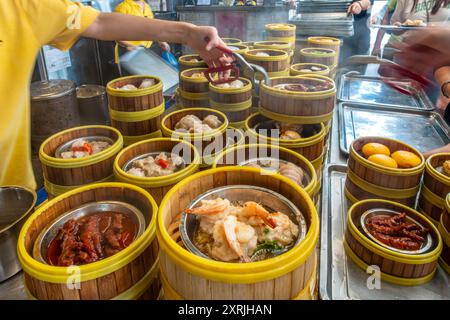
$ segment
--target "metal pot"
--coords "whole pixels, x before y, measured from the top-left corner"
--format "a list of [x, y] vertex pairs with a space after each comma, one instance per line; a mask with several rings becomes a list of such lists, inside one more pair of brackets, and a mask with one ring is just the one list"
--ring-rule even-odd
[[0, 189], [0, 282], [1, 282], [11, 277], [21, 270], [21, 266], [18, 260], [16, 247], [19, 233], [23, 224], [27, 218], [33, 211], [37, 198], [36, 194], [34, 191], [15, 186], [2, 186]]

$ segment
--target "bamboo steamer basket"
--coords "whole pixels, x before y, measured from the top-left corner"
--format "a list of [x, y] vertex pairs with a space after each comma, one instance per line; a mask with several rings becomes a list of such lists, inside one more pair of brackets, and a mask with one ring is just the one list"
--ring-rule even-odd
[[253, 49], [254, 47], [254, 42], [252, 41], [245, 41], [247, 42], [243, 42], [239, 45], [242, 45], [247, 46], [248, 49]]
[[[25, 223], [20, 233], [18, 241], [18, 255], [24, 271], [24, 283], [31, 296], [41, 300], [103, 300], [118, 297], [139, 285], [144, 285], [140, 281], [145, 277], [147, 281], [156, 280], [158, 273], [158, 245], [155, 235], [157, 204], [145, 190], [136, 186], [122, 183], [101, 183], [86, 186], [70, 191], [50, 201], [39, 208]], [[143, 234], [123, 250], [112, 256], [96, 262], [75, 267], [56, 267], [39, 262], [32, 257], [33, 245], [41, 231], [57, 217], [84, 204], [97, 201], [120, 201], [133, 205], [143, 213], [146, 220], [147, 226]], [[156, 288], [153, 300], [157, 297]]]
[[242, 78], [238, 79], [244, 83], [244, 88], [222, 88], [210, 83], [209, 86], [210, 107], [216, 110], [223, 112], [226, 116], [231, 124], [245, 121], [252, 113], [252, 84], [248, 79]]
[[[330, 69], [328, 66], [316, 63], [298, 63], [290, 66], [290, 76], [312, 75], [321, 75], [326, 76], [328, 77], [330, 73]], [[300, 71], [303, 69], [309, 66], [314, 66], [319, 67], [324, 69], [320, 71], [310, 71], [312, 72]]]
[[431, 191], [423, 184], [420, 191], [418, 202], [418, 208], [431, 220], [432, 220], [435, 225], [438, 225], [440, 220], [441, 215], [445, 212], [445, 199], [439, 197]]
[[[291, 123], [306, 124], [314, 124], [328, 121], [332, 119], [334, 109], [336, 100], [336, 87], [334, 81], [327, 77], [318, 75], [293, 76], [271, 78], [272, 86], [270, 86], [262, 82], [260, 86], [260, 112], [267, 117], [274, 120]], [[322, 83], [327, 82], [332, 83], [332, 88], [324, 91], [314, 92], [299, 92], [282, 90], [273, 86], [280, 84], [296, 84], [300, 83], [315, 84]]]
[[450, 233], [450, 195], [447, 195], [445, 205], [445, 210], [441, 216], [442, 222], [443, 227]]
[[[124, 144], [127, 145], [143, 140], [161, 136], [160, 125], [161, 118], [165, 108], [165, 104], [163, 96], [163, 84], [160, 78], [152, 76], [145, 76], [140, 75], [119, 78], [108, 82], [106, 90], [108, 95], [109, 107], [109, 112], [112, 126], [120, 131], [124, 137]], [[128, 91], [117, 89], [124, 85], [131, 84], [138, 86], [144, 79], [154, 79], [156, 83], [154, 86], [148, 88]]]
[[339, 59], [340, 48], [341, 44], [341, 40], [337, 38], [329, 37], [318, 36], [314, 36], [312, 37], [308, 37], [307, 42], [310, 47], [314, 47], [330, 49], [334, 50], [337, 53], [335, 57], [334, 65], [338, 65]]
[[449, 274], [450, 274], [450, 232], [445, 228], [443, 220], [443, 216], [441, 216], [440, 224], [438, 225], [438, 229], [440, 233], [443, 240], [443, 249], [439, 262], [442, 268]]
[[[382, 280], [399, 285], [411, 286], [420, 285], [430, 281], [433, 277], [436, 270], [439, 256], [442, 251], [442, 240], [436, 227], [424, 216], [418, 212], [408, 207], [395, 202], [377, 199], [360, 201], [356, 203], [349, 209], [344, 242], [344, 247], [347, 254], [358, 266], [364, 270], [369, 266], [375, 265], [380, 268]], [[406, 254], [395, 252], [384, 247], [371, 240], [364, 234], [360, 230], [360, 217], [366, 211], [374, 208], [387, 209], [406, 213], [424, 226], [429, 229], [434, 242], [433, 246], [428, 252], [421, 254]]]
[[228, 47], [230, 49], [234, 52], [232, 53], [237, 53], [242, 55], [249, 50], [249, 48], [248, 46], [241, 43], [242, 44], [233, 44]]
[[[180, 56], [178, 60], [179, 64], [179, 68], [180, 72], [181, 72], [188, 69], [197, 68], [207, 68], [207, 65], [199, 55], [195, 54], [188, 54], [190, 55], [186, 55]], [[193, 61], [190, 59], [194, 59], [198, 60], [197, 62]]]
[[[222, 167], [201, 172], [194, 175], [176, 185], [164, 198], [158, 216], [158, 239], [161, 247], [160, 256], [160, 267], [167, 283], [180, 297], [196, 300], [225, 299], [290, 299], [299, 295], [308, 284], [308, 280], [314, 275], [314, 269], [316, 258], [316, 247], [319, 231], [318, 216], [313, 203], [305, 191], [288, 179], [278, 175], [261, 175], [259, 169], [244, 167]], [[292, 249], [282, 255], [264, 261], [249, 263], [226, 263], [203, 258], [193, 254], [178, 245], [168, 234], [167, 229], [173, 218], [181, 212], [199, 195], [214, 188], [229, 185], [252, 185], [270, 189], [283, 195], [292, 201], [303, 213], [307, 221], [308, 231], [304, 240]], [[166, 299], [170, 297], [165, 292]]]
[[242, 40], [237, 38], [222, 38], [222, 39], [226, 45], [232, 45], [241, 44], [242, 42]]
[[[196, 148], [191, 144], [185, 141], [168, 138], [154, 138], [156, 139], [145, 140], [127, 147], [118, 154], [114, 162], [114, 173], [117, 180], [123, 182], [139, 186], [149, 192], [158, 205], [166, 193], [177, 183], [187, 177], [198, 171], [200, 161], [200, 157]], [[163, 152], [174, 153], [183, 157], [186, 162], [186, 167], [179, 171], [169, 175], [158, 177], [139, 177], [129, 174], [123, 170], [124, 165], [137, 156], [152, 152]]]
[[[349, 199], [355, 199], [359, 200], [372, 198], [393, 199], [397, 202], [401, 202], [413, 206], [420, 187], [420, 183], [425, 164], [424, 156], [418, 151], [412, 147], [402, 142], [392, 139], [377, 137], [362, 137], [353, 141], [350, 147], [346, 185], [346, 195], [351, 195]], [[364, 145], [370, 142], [374, 142], [384, 144], [393, 152], [399, 150], [404, 150], [409, 151], [415, 154], [422, 160], [420, 165], [416, 167], [407, 169], [387, 168], [377, 164], [370, 162], [362, 156], [361, 150]]]
[[254, 48], [257, 49], [275, 49], [284, 51], [290, 56], [288, 57], [292, 57], [294, 52], [293, 47], [291, 43], [286, 41], [259, 41], [254, 43]]
[[266, 32], [266, 36], [267, 40], [272, 41], [285, 41], [291, 43], [291, 46], [294, 48], [296, 44], [296, 25], [292, 24], [273, 23], [275, 24], [266, 24], [265, 26]]
[[[187, 109], [179, 110], [168, 114], [164, 117], [161, 123], [163, 135], [171, 138], [180, 139], [193, 144], [197, 149], [202, 160], [201, 167], [206, 167], [211, 165], [210, 160], [211, 156], [213, 159], [215, 152], [209, 154], [210, 145], [218, 143], [223, 140], [226, 135], [227, 128], [229, 124], [226, 115], [219, 111], [207, 108], [191, 108]], [[194, 115], [203, 120], [208, 115], [215, 115], [222, 122], [221, 126], [207, 133], [184, 133], [175, 131], [175, 126], [185, 115]]]
[[331, 69], [335, 67], [336, 65], [337, 53], [335, 50], [323, 48], [320, 48], [320, 51], [324, 51], [328, 53], [320, 54], [316, 54], [312, 52], [310, 52], [316, 50], [316, 48], [304, 48], [300, 50], [300, 62], [303, 63], [317, 63], [322, 64], [327, 66]]
[[[39, 151], [39, 157], [42, 167], [45, 188], [50, 199], [66, 192], [87, 184], [109, 181], [113, 178], [113, 165], [114, 159], [117, 154], [123, 147], [123, 139], [121, 133], [116, 129], [108, 126], [92, 125], [73, 128], [60, 132], [52, 136], [43, 142]], [[61, 145], [71, 140], [88, 136], [102, 136], [110, 138], [114, 141], [113, 145], [106, 149], [96, 154], [83, 158], [69, 159], [55, 158], [55, 150]]]
[[209, 83], [206, 77], [198, 78], [192, 78], [191, 75], [195, 73], [202, 73], [208, 70], [206, 68], [194, 68], [185, 70], [180, 73], [179, 90], [178, 88], [181, 98], [182, 104], [184, 108], [205, 107], [209, 107]]
[[284, 147], [300, 154], [310, 161], [315, 160], [323, 155], [324, 151], [324, 140], [326, 132], [325, 126], [322, 124], [309, 125], [318, 132], [312, 136], [305, 138], [293, 140], [287, 140], [269, 137], [259, 133], [254, 128], [254, 126], [259, 123], [269, 120], [268, 118], [259, 113], [255, 113], [248, 118], [245, 123], [245, 129], [250, 139], [250, 143], [260, 143], [272, 145], [277, 145]]
[[[254, 49], [247, 51], [244, 55], [245, 60], [250, 63], [258, 65], [264, 68], [267, 72], [270, 78], [275, 77], [285, 76], [289, 75], [289, 66], [290, 68], [289, 55], [285, 51], [273, 49]], [[269, 56], [261, 56], [255, 55], [259, 52], [263, 52], [269, 54]], [[257, 73], [256, 77], [258, 80], [262, 80], [262, 76]]]
[[[290, 162], [301, 168], [310, 178], [309, 183], [302, 188], [312, 197], [317, 187], [317, 178], [315, 170], [311, 163], [304, 157], [297, 153], [282, 147], [273, 145], [255, 144], [247, 144], [233, 147], [223, 151], [215, 158], [212, 166], [213, 168], [237, 165], [242, 162], [248, 160], [259, 157], [272, 157]], [[261, 171], [265, 172], [268, 170], [261, 169]]]

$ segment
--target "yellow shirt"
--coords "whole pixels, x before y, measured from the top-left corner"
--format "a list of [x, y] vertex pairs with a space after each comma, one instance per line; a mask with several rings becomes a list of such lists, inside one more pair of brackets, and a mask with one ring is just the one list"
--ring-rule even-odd
[[[125, 0], [117, 6], [114, 11], [119, 13], [131, 15], [153, 19], [154, 17], [153, 13], [149, 5], [143, 0], [144, 6], [144, 11], [138, 3], [133, 0]], [[136, 46], [142, 46], [148, 48], [152, 46], [152, 41], [126, 41]]]
[[62, 50], [67, 50], [74, 44], [81, 33], [85, 31], [97, 17], [99, 13], [95, 10], [67, 0], [0, 0], [0, 132], [0, 185], [17, 185], [35, 189], [36, 185], [31, 164], [29, 86], [35, 60], [40, 48], [45, 44], [50, 44]]

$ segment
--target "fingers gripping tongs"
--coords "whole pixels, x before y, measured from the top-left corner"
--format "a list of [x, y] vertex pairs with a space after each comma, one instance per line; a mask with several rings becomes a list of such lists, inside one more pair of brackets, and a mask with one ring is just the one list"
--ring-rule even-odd
[[406, 79], [413, 80], [413, 84], [417, 87], [424, 89], [432, 85], [431, 81], [425, 77], [409, 70], [394, 62], [389, 60], [380, 58], [376, 56], [361, 55], [350, 56], [344, 63], [342, 67], [351, 65], [372, 64], [376, 64], [380, 65], [378, 72], [381, 76], [381, 80], [394, 89], [401, 93], [408, 95], [415, 95], [416, 91], [403, 86], [396, 82], [396, 79]]
[[[225, 66], [215, 67], [209, 68], [205, 73], [205, 77], [213, 84], [227, 83], [238, 79], [241, 74], [242, 69], [242, 76], [248, 79], [252, 82], [253, 87], [256, 91], [258, 93], [259, 86], [256, 80], [256, 75], [260, 73], [260, 79], [263, 78], [266, 84], [271, 85], [271, 81], [269, 76], [264, 68], [260, 66], [253, 64], [248, 63], [240, 54], [234, 52], [230, 49], [226, 47], [222, 46], [215, 47], [228, 55], [233, 56], [234, 60], [232, 64]], [[231, 76], [227, 78], [222, 78], [222, 79], [215, 77], [215, 74], [220, 73], [228, 72], [229, 71]], [[240, 68], [240, 69], [235, 65], [237, 64]]]

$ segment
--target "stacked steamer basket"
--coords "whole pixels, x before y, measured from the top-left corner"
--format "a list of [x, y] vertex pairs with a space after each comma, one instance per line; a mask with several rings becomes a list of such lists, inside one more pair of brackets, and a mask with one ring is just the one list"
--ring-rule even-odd
[[[117, 180], [139, 186], [147, 190], [155, 200], [159, 204], [166, 193], [178, 182], [198, 171], [200, 159], [198, 152], [192, 144], [182, 141], [169, 138], [156, 138], [137, 143], [130, 146], [121, 151], [116, 158], [114, 164], [114, 172]], [[133, 161], [144, 159], [147, 156], [153, 156], [153, 158], [162, 153], [172, 156], [174, 154], [182, 158], [183, 164], [180, 169], [170, 174], [161, 176], [140, 176], [134, 175], [129, 171], [133, 166]]]
[[226, 116], [231, 126], [238, 128], [243, 128], [245, 121], [252, 113], [252, 83], [247, 79], [243, 78], [239, 78], [239, 82], [242, 82], [243, 86], [241, 87], [233, 86], [237, 81], [230, 83], [232, 84], [215, 85], [211, 83], [209, 85], [210, 108], [223, 112]]
[[445, 211], [442, 213], [440, 223], [438, 229], [443, 239], [443, 250], [439, 261], [444, 270], [450, 275], [450, 194], [448, 194], [446, 198], [445, 205]]
[[234, 52], [232, 53], [237, 53], [242, 55], [249, 50], [249, 47], [243, 44], [231, 44], [233, 45], [228, 45], [228, 48], [232, 50]]
[[[30, 216], [23, 226], [18, 241], [18, 255], [24, 271], [24, 281], [26, 290], [30, 298], [42, 300], [94, 300], [117, 299], [156, 299], [160, 290], [160, 285], [158, 277], [158, 244], [155, 236], [156, 230], [156, 223], [157, 205], [151, 196], [144, 190], [135, 186], [119, 183], [102, 183], [82, 187], [71, 191], [46, 203]], [[54, 265], [50, 257], [58, 251], [47, 252], [48, 243], [52, 244], [58, 237], [58, 232], [64, 223], [81, 219], [95, 213], [104, 212], [101, 206], [115, 206], [116, 210], [129, 209], [122, 214], [127, 216], [131, 219], [123, 221], [134, 221], [134, 237], [129, 245], [118, 252], [90, 263], [67, 266]]]
[[[165, 109], [163, 94], [163, 83], [159, 78], [151, 76], [130, 76], [117, 79], [112, 81], [107, 84], [107, 92], [108, 96], [110, 117], [112, 126], [119, 130], [124, 137], [124, 144], [127, 145], [143, 140], [161, 136], [160, 125], [161, 117]], [[136, 89], [145, 81], [153, 81], [154, 85], [145, 88], [133, 90], [127, 90], [121, 89], [127, 85], [133, 85]]]
[[[227, 130], [228, 124], [228, 120], [224, 113], [216, 110], [205, 108], [191, 108], [172, 112], [165, 116], [162, 121], [162, 128], [164, 136], [167, 137], [184, 140], [193, 144], [200, 154], [201, 160], [200, 168], [204, 169], [211, 166], [214, 159], [220, 151], [243, 141], [243, 135], [241, 131], [230, 128], [232, 130]], [[218, 127], [210, 131], [200, 132], [189, 132], [177, 130], [176, 126], [184, 118], [190, 116], [195, 116], [199, 119], [202, 120], [211, 115], [216, 116], [220, 123]]]
[[[366, 271], [369, 266], [379, 266], [381, 273], [381, 279], [385, 281], [399, 285], [411, 286], [424, 284], [432, 279], [437, 268], [438, 258], [442, 251], [442, 240], [436, 227], [425, 216], [414, 210], [399, 203], [378, 199], [364, 200], [356, 203], [349, 209], [345, 236], [344, 247], [347, 254], [359, 267]], [[377, 216], [397, 219], [403, 219], [408, 226], [415, 225], [425, 232], [422, 236], [422, 241], [418, 243], [405, 241], [403, 237], [393, 233], [387, 236], [380, 235], [374, 226]]]
[[215, 159], [213, 164], [213, 168], [232, 165], [243, 166], [247, 166], [259, 168], [267, 174], [269, 172], [276, 172], [291, 179], [295, 183], [302, 187], [314, 201], [317, 206], [319, 198], [318, 192], [320, 188], [315, 169], [309, 160], [301, 155], [293, 151], [286, 148], [274, 145], [260, 144], [247, 144], [233, 147], [226, 150], [218, 155]]
[[205, 68], [208, 66], [207, 65], [198, 54], [191, 54], [189, 55], [185, 55], [181, 56], [178, 60], [179, 64], [179, 68], [180, 72], [181, 72], [188, 69], [197, 68]]
[[235, 45], [243, 43], [241, 42], [243, 41], [237, 38], [222, 38], [222, 39], [226, 45]]
[[[419, 190], [421, 178], [425, 167], [425, 161], [422, 154], [412, 147], [402, 142], [391, 139], [379, 137], [362, 137], [353, 141], [350, 147], [347, 176], [345, 187], [345, 193], [348, 199], [352, 202], [367, 199], [385, 199], [401, 203], [414, 208]], [[405, 168], [395, 166], [390, 168], [387, 164], [395, 161], [386, 154], [380, 154], [383, 152], [370, 152], [376, 157], [369, 161], [370, 157], [363, 153], [363, 146], [370, 146], [370, 144], [381, 144], [388, 148], [388, 153], [392, 154], [396, 151], [406, 151], [411, 154], [417, 161], [417, 165]], [[380, 157], [384, 162], [379, 161]]]
[[[45, 188], [50, 198], [54, 197], [81, 186], [93, 183], [107, 181], [113, 179], [113, 165], [114, 159], [123, 146], [123, 139], [121, 133], [116, 129], [106, 126], [84, 126], [66, 130], [52, 136], [43, 142], [39, 151], [39, 156], [43, 171]], [[100, 152], [86, 156], [77, 158], [63, 158], [62, 153], [69, 150], [73, 144], [78, 140], [85, 140], [89, 142], [89, 139], [94, 140], [106, 141], [111, 145]]]
[[316, 63], [324, 65], [329, 67], [331, 73], [335, 69], [336, 65], [335, 62], [337, 58], [337, 53], [335, 50], [326, 48], [304, 48], [300, 50], [300, 63]]
[[426, 160], [423, 182], [421, 188], [418, 204], [418, 210], [420, 211], [436, 225], [438, 225], [441, 218], [441, 214], [445, 211], [445, 199], [448, 193], [450, 193], [450, 161], [446, 163], [446, 161], [450, 160], [450, 154], [434, 154]]
[[178, 88], [181, 99], [182, 107], [184, 108], [205, 107], [209, 107], [209, 83], [207, 79], [204, 75], [204, 72], [207, 71], [207, 68], [194, 68], [185, 70], [180, 73], [179, 90]]
[[266, 32], [266, 36], [267, 40], [272, 41], [280, 41], [287, 42], [291, 44], [292, 49], [294, 49], [296, 44], [296, 26], [292, 24], [267, 24], [265, 26]]
[[341, 40], [336, 38], [328, 37], [322, 37], [316, 36], [314, 37], [308, 37], [307, 41], [310, 48], [311, 47], [330, 49], [334, 50], [336, 53], [334, 60], [333, 66], [331, 68], [331, 73], [334, 74], [337, 66], [339, 62], [339, 57], [341, 42]]
[[[319, 231], [317, 212], [312, 201], [305, 191], [290, 180], [279, 175], [262, 175], [258, 169], [241, 167], [223, 167], [200, 172], [177, 184], [164, 198], [159, 210], [157, 236], [161, 248], [160, 255], [161, 276], [165, 299], [187, 299], [191, 300], [234, 299], [312, 299], [316, 278], [316, 247]], [[224, 262], [197, 255], [180, 246], [171, 236], [169, 230], [172, 223], [198, 196], [215, 189], [233, 187], [249, 186], [246, 190], [263, 189], [272, 194], [277, 194], [289, 200], [304, 216], [305, 222], [302, 230], [306, 231], [304, 238], [287, 251], [275, 257], [260, 261], [243, 263]], [[245, 196], [243, 192], [238, 192], [237, 197]]]
[[[274, 77], [285, 76], [289, 75], [290, 60], [289, 56], [286, 52], [282, 50], [270, 49], [253, 49], [247, 51], [244, 55], [245, 60], [249, 63], [255, 64], [260, 66], [264, 68], [267, 72], [270, 77]], [[258, 73], [257, 78], [261, 76]], [[262, 80], [260, 77], [258, 80]]]
[[290, 76], [309, 75], [318, 75], [329, 76], [330, 72], [330, 68], [327, 66], [322, 64], [314, 63], [300, 63], [292, 65], [291, 64], [290, 71]]

